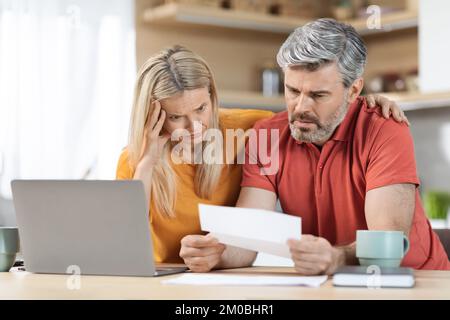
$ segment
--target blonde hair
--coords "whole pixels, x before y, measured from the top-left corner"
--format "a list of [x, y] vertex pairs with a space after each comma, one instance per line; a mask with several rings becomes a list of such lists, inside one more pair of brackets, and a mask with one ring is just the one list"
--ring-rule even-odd
[[[175, 46], [164, 50], [148, 59], [140, 69], [135, 88], [133, 105], [130, 124], [128, 148], [130, 166], [134, 171], [139, 161], [144, 141], [144, 132], [146, 121], [151, 110], [153, 100], [160, 100], [172, 97], [185, 91], [202, 88], [208, 88], [212, 105], [212, 117], [209, 128], [219, 129], [219, 117], [217, 93], [215, 83], [210, 69], [206, 62], [199, 56], [186, 48], [179, 46]], [[163, 155], [158, 164], [154, 166], [151, 187], [151, 199], [154, 203], [157, 211], [166, 217], [175, 217], [174, 209], [176, 200], [176, 177], [169, 161], [171, 144], [167, 143], [163, 151]], [[196, 166], [196, 172], [194, 180], [195, 192], [201, 198], [210, 199], [219, 181], [223, 165], [210, 163], [206, 162]]]

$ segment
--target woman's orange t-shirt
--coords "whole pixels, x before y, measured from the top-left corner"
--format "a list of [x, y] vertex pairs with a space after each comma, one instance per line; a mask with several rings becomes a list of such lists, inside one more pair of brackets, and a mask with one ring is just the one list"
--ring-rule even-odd
[[[159, 263], [179, 263], [183, 261], [179, 256], [180, 242], [183, 237], [190, 234], [203, 234], [200, 228], [198, 209], [198, 203], [228, 206], [234, 206], [239, 195], [242, 173], [240, 164], [235, 163], [224, 167], [220, 181], [215, 192], [210, 200], [204, 199], [196, 195], [194, 187], [195, 165], [187, 164], [171, 164], [177, 179], [177, 196], [174, 210], [176, 218], [166, 218], [156, 211], [153, 201], [151, 201], [149, 217], [155, 257], [155, 261]], [[272, 112], [268, 111], [243, 109], [220, 109], [219, 120], [222, 131], [229, 129], [241, 129], [246, 130], [252, 128], [256, 121], [273, 116]], [[134, 173], [128, 162], [128, 153], [126, 149], [122, 152], [118, 163], [116, 179], [132, 180]], [[232, 153], [234, 157], [241, 150]], [[223, 131], [224, 139], [227, 135]]]

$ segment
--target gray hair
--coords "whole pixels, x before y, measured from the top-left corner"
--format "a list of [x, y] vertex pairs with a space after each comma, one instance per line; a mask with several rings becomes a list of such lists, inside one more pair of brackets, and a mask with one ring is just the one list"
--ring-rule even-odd
[[302, 66], [309, 70], [313, 71], [326, 64], [336, 62], [342, 76], [344, 86], [348, 88], [354, 81], [362, 76], [366, 62], [367, 51], [364, 42], [360, 36], [352, 26], [338, 22], [334, 19], [324, 18], [309, 23], [301, 27], [296, 28], [290, 35], [281, 47], [277, 55], [277, 61], [280, 67], [284, 69], [290, 66]]

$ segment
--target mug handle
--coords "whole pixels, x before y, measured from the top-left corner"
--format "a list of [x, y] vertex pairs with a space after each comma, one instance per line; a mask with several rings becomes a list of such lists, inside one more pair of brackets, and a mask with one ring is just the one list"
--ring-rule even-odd
[[404, 243], [404, 257], [407, 254], [410, 248], [410, 243], [408, 237], [405, 235], [403, 235]]

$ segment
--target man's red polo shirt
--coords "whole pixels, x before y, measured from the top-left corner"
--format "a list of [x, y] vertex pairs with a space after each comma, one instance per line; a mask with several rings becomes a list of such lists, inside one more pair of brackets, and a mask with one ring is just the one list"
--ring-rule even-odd
[[[291, 137], [287, 112], [280, 113], [269, 119], [259, 121], [254, 125], [257, 131], [264, 129], [268, 130], [267, 140], [270, 141], [271, 129], [279, 129], [279, 168], [276, 174], [266, 175], [260, 174], [260, 169], [270, 166], [256, 156], [257, 165], [247, 162], [243, 167], [242, 187], [254, 187], [268, 190], [277, 194], [284, 212], [302, 217], [302, 233], [326, 238], [332, 245], [346, 245], [356, 241], [356, 230], [367, 229], [364, 207], [366, 194], [369, 190], [393, 184], [411, 183], [419, 187], [419, 180], [417, 176], [412, 136], [406, 124], [400, 124], [391, 119], [384, 119], [378, 108], [369, 108], [364, 98], [360, 97], [350, 107], [344, 120], [338, 127], [331, 138], [323, 146], [321, 152], [314, 144], [298, 142]], [[401, 265], [420, 269], [450, 269], [450, 263], [439, 239], [432, 229], [425, 215], [417, 188], [414, 218], [410, 234], [410, 249]], [[251, 156], [247, 145], [247, 159]], [[272, 151], [269, 144], [268, 155]]]

